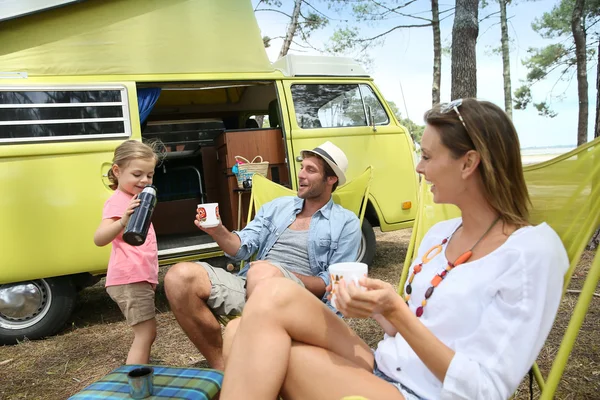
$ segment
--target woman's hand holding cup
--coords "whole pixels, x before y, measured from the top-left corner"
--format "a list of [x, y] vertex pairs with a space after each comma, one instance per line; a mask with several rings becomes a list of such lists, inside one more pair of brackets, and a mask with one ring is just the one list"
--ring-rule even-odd
[[357, 286], [359, 282], [359, 279], [367, 276], [368, 272], [368, 267], [366, 264], [357, 262], [346, 262], [342, 263], [336, 263], [329, 266], [330, 284], [327, 289], [331, 294], [331, 303], [333, 307], [339, 309], [337, 306], [337, 292], [341, 282], [346, 282], [353, 281]]
[[340, 281], [337, 288], [335, 306], [344, 316], [358, 318], [368, 318], [379, 314], [385, 317], [394, 311], [398, 304], [400, 298], [391, 284], [380, 280], [364, 277], [358, 280], [359, 287], [353, 282]]

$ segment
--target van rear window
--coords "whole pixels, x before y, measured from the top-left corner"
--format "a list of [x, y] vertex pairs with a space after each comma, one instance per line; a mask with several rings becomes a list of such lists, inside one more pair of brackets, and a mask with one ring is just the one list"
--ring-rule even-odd
[[72, 88], [43, 90], [42, 88], [9, 90], [0, 87], [0, 143], [39, 142], [61, 140], [79, 140], [83, 139], [128, 137], [130, 133], [129, 115], [126, 88]]

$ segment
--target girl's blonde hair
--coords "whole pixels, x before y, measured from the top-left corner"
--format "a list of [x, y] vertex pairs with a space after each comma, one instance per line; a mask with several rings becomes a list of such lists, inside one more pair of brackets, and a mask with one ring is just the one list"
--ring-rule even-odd
[[[159, 149], [164, 146], [158, 141], [145, 143], [135, 140], [127, 140], [117, 147], [114, 152], [113, 165], [116, 165], [120, 168], [125, 168], [132, 160], [141, 159], [153, 159], [157, 164], [162, 158], [161, 152]], [[111, 168], [108, 172], [108, 178], [111, 183], [109, 186], [111, 189], [116, 190], [118, 186], [118, 180]]]
[[502, 220], [506, 223], [521, 227], [529, 224], [529, 208], [531, 204], [523, 172], [521, 159], [519, 138], [512, 122], [505, 112], [493, 103], [471, 99], [463, 99], [457, 106], [459, 115], [453, 108], [438, 104], [425, 114], [425, 120], [427, 124], [434, 126], [441, 131], [440, 137], [443, 145], [449, 148], [455, 158], [459, 158], [471, 149], [479, 153], [481, 161], [478, 167], [483, 182], [485, 198], [494, 209], [499, 213]]

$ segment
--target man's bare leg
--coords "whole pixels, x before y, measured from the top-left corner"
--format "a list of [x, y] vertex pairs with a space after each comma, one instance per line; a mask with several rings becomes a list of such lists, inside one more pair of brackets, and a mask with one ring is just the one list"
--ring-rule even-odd
[[211, 289], [211, 283], [207, 272], [201, 265], [187, 262], [174, 265], [167, 273], [164, 280], [165, 290], [171, 309], [181, 327], [191, 341], [206, 359], [211, 367], [215, 369], [224, 370], [224, 365], [222, 350], [223, 344], [220, 324], [207, 306], [206, 302], [209, 297]]
[[257, 284], [261, 281], [267, 279], [277, 277], [283, 277], [283, 273], [279, 269], [273, 265], [268, 261], [256, 261], [251, 263], [251, 267], [249, 269], [247, 273], [246, 292], [246, 298], [249, 298]]

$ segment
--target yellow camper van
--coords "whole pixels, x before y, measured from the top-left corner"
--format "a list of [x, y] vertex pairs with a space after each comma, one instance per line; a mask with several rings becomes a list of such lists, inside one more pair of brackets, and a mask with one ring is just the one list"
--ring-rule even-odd
[[193, 225], [196, 203], [219, 201], [223, 223], [230, 229], [240, 229], [247, 217], [248, 190], [240, 190], [231, 168], [240, 157], [250, 160], [257, 156], [269, 162], [267, 176], [274, 181], [297, 190], [298, 150], [312, 148], [328, 139], [344, 150], [350, 159], [349, 180], [371, 165], [374, 169], [359, 258], [370, 263], [375, 253], [374, 225], [385, 232], [411, 226], [415, 216], [417, 178], [414, 169], [413, 143], [407, 131], [400, 125], [371, 78], [360, 65], [348, 58], [287, 56], [271, 64], [266, 55], [250, 1], [234, 0], [86, 0], [66, 3], [58, 7], [11, 15], [0, 21], [0, 287], [0, 343], [13, 343], [22, 337], [38, 338], [58, 332], [68, 319], [73, 308], [77, 291], [98, 281], [105, 272], [111, 248], [97, 248], [92, 241], [105, 200], [111, 195], [107, 178], [114, 150], [124, 139], [159, 140], [164, 144], [164, 160], [157, 166], [154, 183], [158, 190], [158, 202], [153, 215], [161, 265], [222, 255], [217, 245]]

